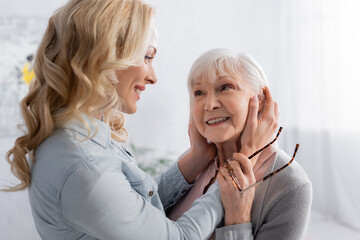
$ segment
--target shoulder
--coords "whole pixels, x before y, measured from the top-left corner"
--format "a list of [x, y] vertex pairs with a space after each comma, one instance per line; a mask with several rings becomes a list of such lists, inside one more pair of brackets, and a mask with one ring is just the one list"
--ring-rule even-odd
[[[269, 204], [280, 201], [280, 199], [283, 199], [290, 195], [294, 196], [295, 199], [299, 200], [303, 200], [308, 199], [311, 203], [312, 195], [312, 186], [311, 182], [302, 166], [295, 159], [290, 165], [280, 172], [274, 176], [270, 178], [268, 184], [265, 198]], [[281, 150], [278, 150], [275, 158], [274, 165], [272, 171], [279, 169], [290, 161], [291, 157]]]
[[[84, 137], [71, 130], [59, 128], [36, 149], [35, 158], [35, 162], [32, 166], [31, 170], [32, 176], [32, 184], [41, 186], [41, 188], [46, 188], [47, 191], [58, 196], [60, 193], [62, 186], [70, 175], [76, 173], [84, 176], [90, 176], [94, 174], [99, 170], [113, 165], [113, 158], [112, 153], [100, 145], [90, 139], [84, 141]], [[82, 172], [78, 170], [82, 168]]]
[[[260, 185], [256, 192], [257, 196], [254, 202], [252, 215], [253, 231], [259, 239], [303, 239], [309, 222], [311, 209], [312, 197], [312, 185], [306, 173], [300, 164], [295, 160], [289, 166]], [[284, 151], [278, 149], [272, 168], [268, 170], [272, 172], [287, 164], [291, 158]]]
[[[305, 185], [311, 184], [310, 180], [307, 175], [305, 171], [301, 165], [295, 159], [291, 164], [271, 179], [273, 182], [272, 186], [273, 185], [281, 185], [277, 187], [285, 187], [290, 190], [292, 188], [300, 186]], [[280, 168], [286, 164], [291, 160], [291, 157], [288, 155], [282, 150], [278, 150], [276, 154], [273, 171], [276, 170]]]

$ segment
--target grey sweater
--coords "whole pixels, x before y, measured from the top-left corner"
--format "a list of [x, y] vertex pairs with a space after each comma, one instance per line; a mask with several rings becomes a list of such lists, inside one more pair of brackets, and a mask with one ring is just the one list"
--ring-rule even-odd
[[[306, 235], [307, 229], [310, 219], [310, 215], [312, 199], [312, 185], [303, 168], [295, 161], [291, 165], [273, 177], [257, 186], [251, 215], [252, 219], [251, 223], [242, 224], [222, 227], [224, 225], [220, 225], [221, 228], [216, 229], [216, 240], [252, 239], [261, 240], [291, 240], [304, 239]], [[291, 158], [284, 152], [278, 149], [272, 167], [267, 170], [266, 175], [286, 164]]]

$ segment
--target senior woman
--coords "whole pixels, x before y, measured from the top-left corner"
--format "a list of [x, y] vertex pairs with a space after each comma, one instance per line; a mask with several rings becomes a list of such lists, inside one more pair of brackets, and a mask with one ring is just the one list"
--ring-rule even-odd
[[[175, 222], [165, 216], [164, 210], [175, 203], [190, 187], [195, 178], [215, 155], [215, 147], [204, 140], [191, 123], [189, 130], [191, 148], [185, 155], [156, 181], [137, 167], [131, 154], [124, 144], [127, 136], [124, 126], [123, 113], [134, 114], [137, 109], [136, 104], [146, 86], [157, 82], [152, 62], [156, 54], [155, 33], [153, 25], [154, 9], [138, 0], [71, 0], [51, 17], [47, 29], [37, 52], [34, 66], [36, 78], [31, 84], [29, 92], [21, 102], [22, 115], [25, 122], [24, 135], [17, 139], [14, 146], [6, 155], [14, 175], [22, 182], [6, 191], [17, 191], [29, 188], [29, 198], [36, 227], [42, 239], [155, 239], [207, 239], [224, 216], [218, 184], [214, 184], [203, 197], [194, 203], [193, 207]], [[274, 129], [272, 121], [264, 121], [264, 128], [249, 126], [249, 134], [244, 138], [249, 140], [249, 149], [260, 147], [266, 138]]]
[[[269, 144], [261, 153], [249, 160], [248, 158], [252, 153], [242, 150], [247, 144], [238, 137], [246, 133], [245, 125], [248, 115], [249, 101], [252, 97], [259, 102], [253, 101], [252, 104], [258, 105], [258, 109], [277, 108], [270, 100], [271, 98], [266, 77], [258, 64], [249, 56], [226, 49], [215, 49], [207, 52], [198, 58], [192, 66], [188, 79], [188, 84], [190, 96], [191, 112], [196, 126], [201, 135], [216, 145], [217, 155], [214, 159], [197, 177], [191, 190], [179, 200], [177, 204], [167, 211], [169, 218], [175, 220], [185, 211], [190, 208], [194, 200], [202, 196], [213, 182], [216, 175], [219, 182], [225, 211], [224, 220], [211, 238], [222, 239], [287, 239], [304, 239], [309, 220], [312, 197], [312, 188], [309, 179], [301, 166], [295, 162], [289, 165], [290, 157], [283, 151]], [[263, 97], [267, 94], [267, 100]], [[255, 120], [254, 125], [259, 124]]]

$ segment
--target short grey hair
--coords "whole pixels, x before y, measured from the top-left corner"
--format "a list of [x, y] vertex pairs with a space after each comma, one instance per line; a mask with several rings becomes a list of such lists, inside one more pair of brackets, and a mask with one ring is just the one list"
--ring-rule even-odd
[[200, 78], [204, 78], [209, 81], [213, 81], [217, 80], [220, 76], [229, 76], [234, 78], [238, 80], [241, 78], [250, 83], [255, 91], [262, 94], [260, 91], [263, 87], [268, 86], [268, 82], [266, 77], [263, 71], [259, 65], [252, 57], [248, 55], [243, 53], [239, 53], [229, 49], [219, 48], [217, 49], [213, 49], [206, 52], [198, 58], [193, 64], [190, 71], [188, 78], [188, 88], [190, 96], [190, 101], [193, 97], [192, 90], [194, 86], [195, 81]]

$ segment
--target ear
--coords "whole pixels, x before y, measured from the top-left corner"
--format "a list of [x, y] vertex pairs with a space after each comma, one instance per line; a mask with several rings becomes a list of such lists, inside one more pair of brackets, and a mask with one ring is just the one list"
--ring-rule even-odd
[[258, 94], [259, 106], [258, 111], [259, 113], [262, 112], [263, 108], [264, 110], [265, 104], [265, 96], [263, 92], [263, 88], [262, 90], [261, 88]]

